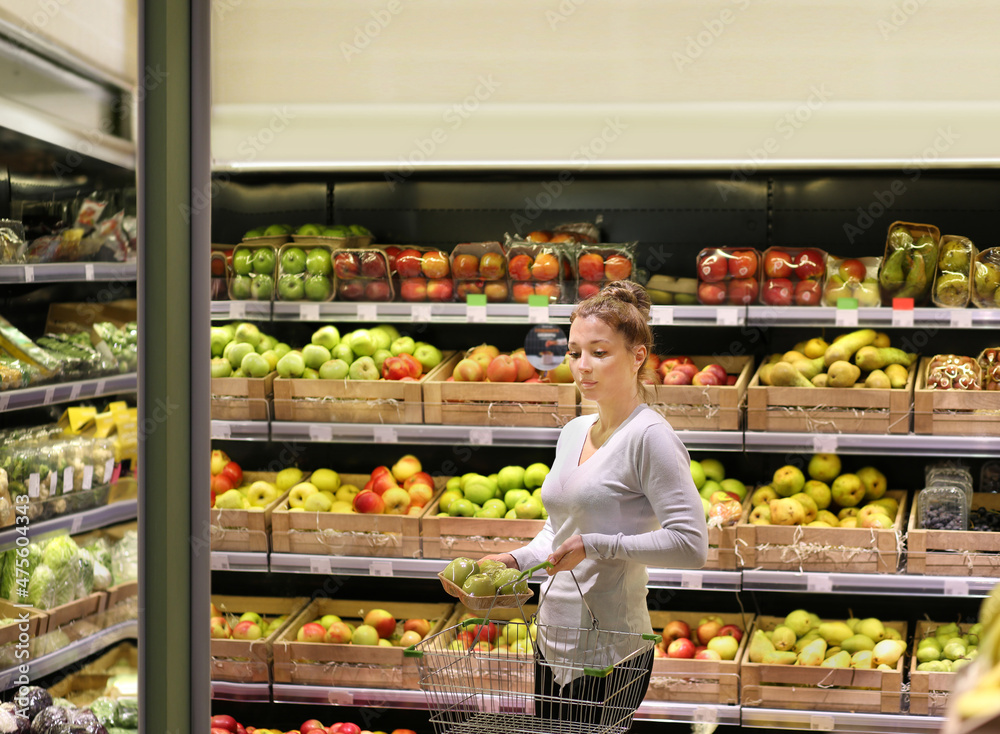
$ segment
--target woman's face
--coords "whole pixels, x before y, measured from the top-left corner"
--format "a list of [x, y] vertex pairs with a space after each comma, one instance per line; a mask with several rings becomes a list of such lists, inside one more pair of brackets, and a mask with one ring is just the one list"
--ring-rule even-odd
[[577, 318], [571, 325], [568, 346], [569, 366], [583, 397], [600, 403], [620, 400], [629, 401], [635, 396], [637, 388], [636, 374], [645, 360], [646, 350], [644, 346], [629, 350], [620, 334], [596, 317]]

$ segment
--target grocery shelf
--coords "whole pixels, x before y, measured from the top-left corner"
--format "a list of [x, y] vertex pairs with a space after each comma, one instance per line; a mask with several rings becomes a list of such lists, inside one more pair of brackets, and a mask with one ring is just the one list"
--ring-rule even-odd
[[266, 421], [233, 421], [211, 420], [211, 439], [266, 441], [271, 437], [270, 424]]
[[829, 307], [784, 306], [780, 307], [760, 306], [748, 306], [747, 311], [747, 324], [754, 326], [808, 326], [823, 327], [838, 326], [842, 327], [917, 328], [935, 329], [940, 328], [997, 328], [1000, 324], [1000, 309], [975, 309], [917, 308], [906, 310], [876, 307], [872, 308], [840, 309]]
[[212, 680], [211, 685], [211, 697], [216, 700], [231, 701], [249, 703], [271, 703], [271, 685], [267, 683], [241, 683]]
[[651, 567], [647, 569], [649, 578], [647, 588], [691, 589], [711, 591], [740, 591], [742, 583], [741, 573], [737, 571], [689, 570], [655, 568]]
[[[64, 515], [43, 521], [34, 521], [23, 527], [27, 527], [29, 539], [35, 540], [66, 529], [72, 534], [80, 533], [118, 523], [137, 519], [137, 499], [131, 499], [117, 502], [82, 512]], [[21, 535], [18, 525], [0, 531], [0, 551], [14, 548], [17, 540]]]
[[905, 734], [938, 733], [945, 722], [945, 717], [893, 714], [856, 713], [756, 708], [743, 706], [741, 712], [741, 723], [742, 727], [781, 729], [810, 730], [880, 734], [891, 731], [895, 734]]
[[272, 316], [272, 302], [250, 301], [211, 301], [210, 306], [211, 320], [270, 320]]
[[134, 282], [137, 277], [137, 263], [80, 262], [19, 265], [0, 265], [0, 284], [19, 283], [41, 283], [91, 281], [102, 282], [107, 281]]
[[635, 719], [656, 720], [708, 725], [739, 725], [741, 721], [741, 707], [737, 705], [699, 704], [660, 701], [644, 700], [636, 711]]
[[[139, 625], [137, 620], [133, 619], [120, 622], [85, 638], [71, 642], [56, 651], [30, 659], [27, 666], [29, 679], [37, 680], [85, 658], [117, 642], [138, 638]], [[21, 674], [18, 665], [0, 672], [0, 690], [7, 690], [14, 686]]]
[[768, 452], [835, 452], [843, 454], [876, 454], [898, 456], [939, 456], [996, 457], [1000, 452], [1000, 437], [968, 436], [939, 436], [908, 434], [865, 434], [773, 432], [745, 431], [744, 436], [746, 450]]
[[762, 570], [743, 570], [742, 575], [742, 590], [877, 595], [900, 595], [983, 597], [987, 595], [1000, 579], [979, 577], [930, 576], [904, 574], [799, 573], [786, 571]]
[[32, 408], [53, 404], [98, 397], [125, 392], [137, 391], [138, 382], [136, 373], [129, 373], [101, 378], [60, 383], [0, 392], [0, 412]]
[[245, 552], [211, 551], [211, 558], [210, 562], [212, 570], [254, 572], [267, 572], [269, 569], [268, 556], [267, 552]]

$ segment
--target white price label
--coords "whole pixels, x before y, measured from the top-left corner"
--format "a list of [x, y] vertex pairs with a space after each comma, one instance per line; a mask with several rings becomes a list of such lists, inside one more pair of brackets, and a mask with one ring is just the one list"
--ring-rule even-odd
[[242, 301], [232, 301], [230, 304], [230, 318], [235, 319], [246, 319], [246, 303]]
[[28, 494], [29, 499], [37, 499], [40, 495], [40, 477], [38, 473], [32, 473], [29, 475]]
[[110, 484], [112, 475], [114, 468], [114, 459], [108, 459], [105, 465], [104, 473], [103, 478], [103, 484]]
[[828, 575], [814, 574], [810, 574], [807, 578], [807, 589], [809, 592], [824, 593], [831, 593], [833, 588], [832, 581]]
[[106, 390], [106, 380], [97, 380], [94, 396], [99, 396], [103, 394]]
[[910, 310], [893, 309], [892, 314], [892, 326], [897, 327], [913, 327], [914, 323], [914, 312], [911, 308]]
[[76, 534], [81, 530], [83, 523], [83, 518], [80, 514], [73, 517], [71, 525], [71, 534]]
[[44, 404], [48, 405], [52, 403], [54, 399], [55, 391], [55, 386], [47, 387], [44, 394]]
[[969, 596], [969, 585], [967, 581], [958, 579], [949, 579], [944, 582], [943, 591], [945, 595], [952, 596]]
[[333, 432], [332, 426], [324, 424], [313, 424], [309, 426], [309, 436], [311, 441], [318, 442], [329, 442], [332, 440]]
[[374, 561], [369, 564], [369, 572], [371, 576], [388, 577], [393, 577], [393, 567], [391, 561]]
[[467, 306], [466, 313], [466, 319], [468, 323], [484, 323], [487, 319], [487, 306], [478, 305], [480, 306], [473, 305]]
[[229, 558], [227, 554], [218, 552], [211, 552], [211, 570], [229, 570], [230, 566], [229, 562]]
[[391, 426], [377, 426], [373, 428], [373, 441], [376, 443], [397, 443], [397, 433], [395, 428]]
[[666, 306], [656, 306], [651, 309], [651, 321], [653, 325], [672, 325], [674, 322], [674, 311], [672, 307]]
[[95, 278], [94, 264], [90, 263], [86, 263], [84, 266], [84, 276], [86, 281], [93, 281]]
[[32, 265], [24, 265], [23, 268], [24, 278], [24, 282], [29, 283], [34, 282], [35, 279], [34, 268]]
[[211, 421], [211, 438], [216, 439], [229, 439], [231, 436], [231, 425], [225, 421]]
[[681, 572], [681, 584], [682, 588], [695, 589], [702, 589], [703, 585], [703, 576], [701, 573]]
[[432, 318], [432, 310], [430, 304], [414, 303], [411, 308], [411, 320], [414, 322], [429, 322]]
[[354, 703], [353, 693], [347, 690], [336, 688], [330, 688], [327, 693], [328, 703], [341, 706], [352, 706]]
[[299, 305], [299, 319], [305, 321], [318, 321], [320, 318], [320, 305], [317, 303], [304, 303]]
[[718, 717], [718, 713], [715, 708], [703, 706], [699, 706], [695, 708], [693, 716], [693, 721], [697, 723], [710, 724], [716, 724]]
[[63, 494], [73, 491], [73, 487], [74, 471], [72, 467], [68, 467], [64, 470], [63, 479]]
[[732, 326], [738, 325], [740, 309], [732, 307], [718, 307], [716, 314], [716, 321], [717, 325]]
[[94, 467], [91, 465], [86, 465], [83, 470], [82, 489], [85, 490], [90, 490], [93, 485], [93, 481]]
[[359, 321], [369, 322], [377, 320], [377, 306], [373, 303], [358, 303], [356, 307], [356, 315]]
[[54, 471], [49, 474], [49, 496], [54, 497], [56, 493], [57, 488], [58, 476], [57, 472]]
[[69, 397], [70, 400], [75, 400], [79, 398], [82, 388], [82, 384], [78, 382], [72, 385]]
[[950, 326], [953, 328], [970, 328], [972, 324], [972, 319], [973, 311], [970, 309], [953, 309], [950, 313]]
[[310, 559], [310, 573], [313, 574], [330, 575], [332, 567], [331, 564], [331, 559], [327, 557], [311, 556]]
[[539, 323], [544, 324], [549, 322], [549, 307], [547, 306], [528, 306], [528, 319], [529, 323]]
[[843, 327], [856, 327], [859, 322], [857, 309], [842, 309], [838, 308], [835, 313], [835, 325]]
[[827, 731], [833, 731], [835, 726], [835, 722], [833, 717], [828, 715], [815, 715], [810, 715], [809, 723], [810, 730]]
[[0, 393], [0, 411], [3, 411], [7, 409], [9, 403], [10, 395], [6, 393]]
[[816, 453], [836, 453], [838, 444], [837, 436], [829, 434], [822, 434], [813, 436], [813, 451]]
[[471, 428], [469, 434], [469, 440], [471, 445], [492, 445], [493, 441], [493, 437], [492, 430], [487, 428]]

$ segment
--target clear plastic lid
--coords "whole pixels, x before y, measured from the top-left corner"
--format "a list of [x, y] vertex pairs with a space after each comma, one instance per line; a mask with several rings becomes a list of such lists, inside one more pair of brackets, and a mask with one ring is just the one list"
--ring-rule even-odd
[[972, 476], [970, 467], [964, 463], [952, 460], [940, 460], [940, 461], [929, 463], [925, 465], [925, 481], [929, 481], [940, 474], [947, 476], [956, 476], [960, 475], [966, 477], [971, 480]]
[[969, 506], [963, 489], [956, 487], [949, 487], [942, 486], [925, 488], [918, 493], [917, 500], [918, 526], [922, 529], [949, 530], [967, 530], [969, 526]]
[[1000, 461], [993, 460], [985, 462], [980, 473], [980, 484], [979, 491], [986, 493], [995, 493], [1000, 492]]

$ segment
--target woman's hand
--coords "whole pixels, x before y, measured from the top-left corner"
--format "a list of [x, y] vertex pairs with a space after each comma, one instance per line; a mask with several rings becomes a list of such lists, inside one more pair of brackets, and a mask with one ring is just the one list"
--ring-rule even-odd
[[499, 561], [509, 568], [520, 570], [517, 562], [510, 553], [503, 553], [499, 554], [489, 555], [480, 558], [478, 562], [488, 560]]
[[552, 568], [547, 569], [548, 575], [553, 575], [558, 572], [571, 570], [577, 566], [580, 562], [586, 558], [586, 554], [581, 535], [573, 535], [562, 544], [546, 559], [552, 564]]

